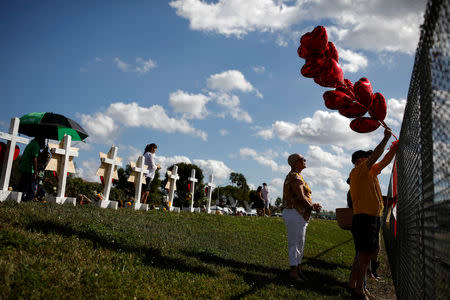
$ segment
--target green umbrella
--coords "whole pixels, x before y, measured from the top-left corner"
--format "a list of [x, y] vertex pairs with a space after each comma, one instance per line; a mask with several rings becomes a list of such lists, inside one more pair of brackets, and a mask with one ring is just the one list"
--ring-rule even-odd
[[81, 141], [88, 137], [87, 132], [75, 121], [62, 115], [48, 112], [35, 112], [24, 115], [20, 118], [19, 133], [34, 137], [39, 136], [49, 139], [57, 140], [61, 140], [66, 134], [71, 136], [73, 141]]

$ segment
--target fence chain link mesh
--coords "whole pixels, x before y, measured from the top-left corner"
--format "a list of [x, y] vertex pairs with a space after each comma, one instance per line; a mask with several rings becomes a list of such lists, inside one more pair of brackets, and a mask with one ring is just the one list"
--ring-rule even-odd
[[[449, 281], [450, 267], [450, 184], [449, 167], [450, 149], [449, 132], [450, 122], [449, 55], [450, 51], [449, 38], [449, 0], [432, 0], [428, 2], [415, 59], [400, 136], [399, 150], [397, 156], [397, 232], [395, 232], [394, 219], [390, 217], [389, 224], [384, 222], [383, 232], [394, 282], [398, 299], [450, 299]], [[392, 181], [388, 193], [392, 195]]]

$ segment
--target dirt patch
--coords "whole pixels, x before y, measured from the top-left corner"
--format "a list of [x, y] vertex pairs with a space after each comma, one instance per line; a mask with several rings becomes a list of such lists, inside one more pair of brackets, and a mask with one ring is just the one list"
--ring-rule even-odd
[[367, 288], [374, 297], [376, 299], [385, 300], [396, 299], [395, 289], [392, 278], [388, 259], [383, 239], [382, 238], [378, 259], [380, 263], [380, 267], [378, 269], [378, 275], [382, 277], [377, 280], [372, 279], [368, 279]]

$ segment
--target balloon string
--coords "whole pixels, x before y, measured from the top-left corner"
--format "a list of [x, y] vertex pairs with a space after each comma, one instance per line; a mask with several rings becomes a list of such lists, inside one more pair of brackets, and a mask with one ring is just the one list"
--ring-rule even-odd
[[391, 133], [393, 137], [397, 140], [398, 140], [397, 136], [393, 133], [391, 128], [390, 128], [386, 125], [384, 121], [378, 120], [377, 120], [382, 126], [383, 127], [386, 129], [387, 129], [391, 130]]
[[[378, 120], [377, 118], [377, 120], [381, 125], [383, 127], [386, 129], [387, 129], [391, 130], [391, 133], [393, 137], [397, 140], [398, 140], [397, 136], [392, 132], [392, 129], [386, 125], [384, 121], [382, 120]], [[362, 104], [357, 101], [355, 102], [358, 103], [369, 111], [371, 111], [373, 115], [375, 115], [371, 107], [367, 108], [366, 106]]]

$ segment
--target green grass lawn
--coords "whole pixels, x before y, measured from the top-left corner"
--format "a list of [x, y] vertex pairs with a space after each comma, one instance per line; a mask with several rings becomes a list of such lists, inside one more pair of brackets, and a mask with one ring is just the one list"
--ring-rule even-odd
[[245, 298], [346, 299], [349, 295], [346, 288], [354, 253], [351, 233], [340, 229], [335, 221], [311, 220], [307, 232], [304, 263], [304, 271], [311, 281], [301, 284], [293, 283], [288, 276], [288, 260], [285, 227], [281, 218], [241, 217], [155, 211], [134, 211], [130, 209], [121, 209], [117, 211], [89, 206], [70, 206], [53, 204], [0, 202], [0, 298], [6, 299], [29, 298], [51, 299], [70, 298], [138, 299], [147, 298]]

